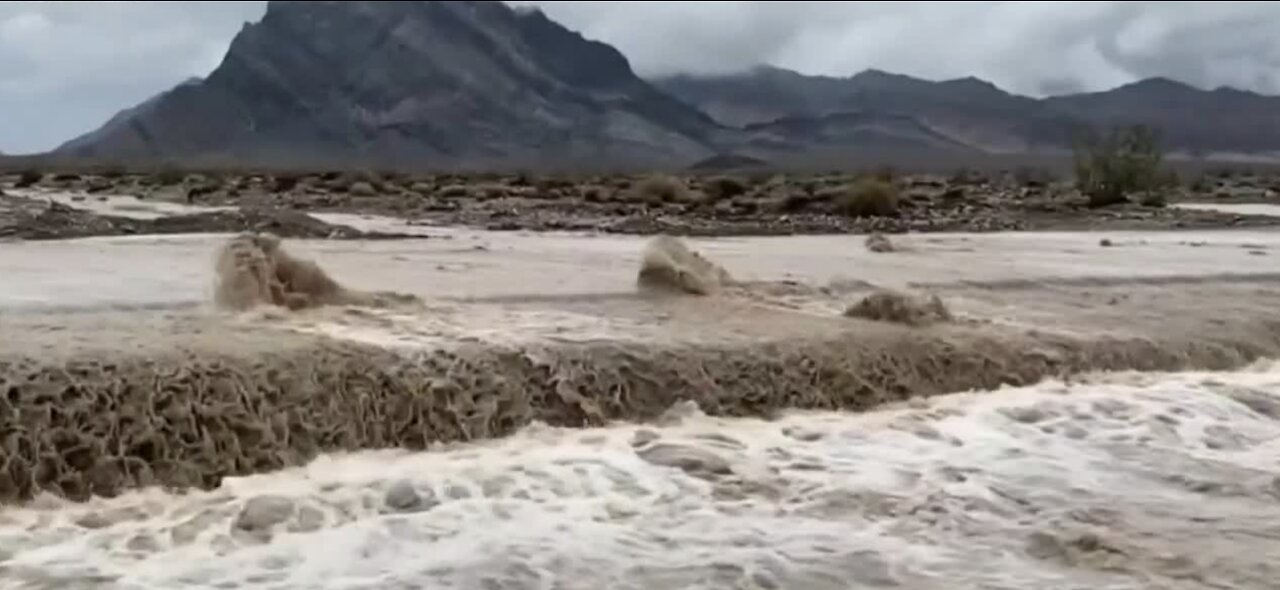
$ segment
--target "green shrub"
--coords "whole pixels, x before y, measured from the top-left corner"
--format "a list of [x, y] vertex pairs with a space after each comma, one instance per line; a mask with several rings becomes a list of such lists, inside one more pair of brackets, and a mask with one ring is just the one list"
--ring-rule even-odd
[[668, 176], [652, 176], [642, 180], [633, 187], [633, 191], [639, 200], [652, 204], [670, 203], [686, 201], [688, 197], [688, 192], [684, 182], [679, 179]]
[[837, 208], [842, 214], [852, 217], [883, 217], [896, 215], [898, 211], [898, 193], [896, 187], [890, 183], [882, 180], [871, 178], [865, 178], [855, 182], [846, 189], [837, 199]]
[[731, 177], [717, 177], [709, 180], [704, 184], [703, 191], [711, 201], [717, 201], [725, 199], [730, 199], [745, 194], [747, 187], [741, 180]]
[[15, 188], [27, 188], [36, 184], [43, 178], [44, 174], [36, 170], [25, 170], [20, 173], [19, 178], [15, 184]]
[[283, 174], [274, 177], [274, 182], [272, 192], [279, 193], [285, 193], [291, 191], [298, 185], [300, 178], [295, 175]]
[[185, 173], [175, 168], [164, 168], [156, 173], [154, 177], [155, 183], [161, 186], [170, 186], [182, 183], [185, 179]]
[[1146, 126], [1115, 127], [1105, 138], [1090, 134], [1076, 148], [1076, 185], [1088, 199], [1089, 207], [1101, 207], [1128, 202], [1129, 195], [1164, 190], [1161, 164], [1163, 155], [1157, 144], [1155, 133]]

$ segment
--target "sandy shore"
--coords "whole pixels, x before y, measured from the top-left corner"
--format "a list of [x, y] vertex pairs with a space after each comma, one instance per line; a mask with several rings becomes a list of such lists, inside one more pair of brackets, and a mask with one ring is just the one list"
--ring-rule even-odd
[[[417, 293], [423, 305], [389, 309], [330, 308], [295, 314], [253, 312], [231, 317], [206, 308], [215, 236], [110, 238], [6, 244], [0, 251], [0, 423], [6, 431], [0, 498], [25, 498], [44, 488], [76, 499], [148, 484], [211, 487], [228, 477], [302, 464], [320, 452], [428, 444], [506, 435], [533, 421], [572, 427], [654, 418], [679, 400], [694, 400], [710, 414], [769, 416], [783, 408], [860, 409], [915, 396], [1017, 385], [1099, 369], [1227, 369], [1280, 352], [1280, 276], [1268, 264], [1280, 247], [1280, 232], [1257, 231], [932, 235], [896, 237], [897, 252], [873, 254], [858, 237], [725, 238], [690, 242], [746, 284], [723, 295], [704, 299], [652, 299], [634, 294], [634, 273], [643, 240], [619, 236], [513, 233], [431, 228], [425, 241], [290, 242], [292, 251], [314, 258], [349, 286]], [[841, 317], [840, 311], [875, 287], [927, 289], [941, 296], [957, 317], [954, 322], [918, 328]]]

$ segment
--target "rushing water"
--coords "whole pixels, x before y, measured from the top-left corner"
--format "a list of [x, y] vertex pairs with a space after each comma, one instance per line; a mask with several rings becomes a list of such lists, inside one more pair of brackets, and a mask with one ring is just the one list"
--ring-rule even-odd
[[572, 431], [536, 426], [506, 440], [452, 446], [419, 453], [383, 451], [324, 457], [304, 468], [233, 480], [217, 492], [177, 494], [151, 489], [79, 506], [42, 497], [29, 507], [0, 509], [0, 588], [299, 588], [314, 589], [475, 588], [953, 588], [1024, 589], [1276, 588], [1280, 567], [1280, 365], [1260, 365], [1239, 373], [1125, 374], [983, 394], [958, 394], [866, 414], [793, 413], [772, 421], [708, 418], [689, 405], [674, 407], [662, 423]]

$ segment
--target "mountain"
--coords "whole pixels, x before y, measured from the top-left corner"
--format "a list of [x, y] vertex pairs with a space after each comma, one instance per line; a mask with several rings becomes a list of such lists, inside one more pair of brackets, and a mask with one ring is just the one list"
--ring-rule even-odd
[[62, 144], [57, 150], [68, 152], [80, 150], [92, 151], [94, 145], [104, 140], [123, 134], [128, 134], [130, 125], [134, 120], [148, 115], [168, 96], [177, 90], [186, 87], [197, 85], [201, 82], [201, 78], [190, 78], [171, 89], [154, 96], [135, 106], [120, 111], [99, 128]]
[[[1019, 153], [1054, 148], [1056, 136], [1071, 137], [1072, 121], [1043, 112], [1036, 100], [1007, 93], [989, 83], [973, 78], [933, 82], [871, 69], [848, 78], [806, 76], [789, 70], [760, 66], [745, 73], [711, 77], [678, 76], [654, 81], [657, 85], [676, 97], [701, 108], [724, 123], [742, 127], [750, 132], [779, 127], [795, 128], [796, 118], [811, 121], [807, 131], [818, 143], [832, 147], [861, 148], [889, 143], [897, 147], [935, 148]], [[791, 133], [791, 141], [803, 143], [803, 134]], [[862, 125], [858, 130], [848, 129], [855, 121]], [[763, 143], [757, 136], [750, 140], [757, 146]], [[833, 136], [845, 136], [843, 143]]]
[[1210, 91], [1202, 90], [1183, 83], [1163, 78], [1151, 78], [1122, 86], [1106, 92], [1076, 94], [1045, 99], [1043, 103], [1051, 110], [1084, 120], [1095, 126], [1104, 126], [1117, 123], [1142, 123], [1161, 130], [1162, 142], [1168, 146], [1190, 152], [1256, 154], [1280, 151], [1280, 98], [1229, 88], [1220, 88]]
[[955, 155], [1068, 153], [1081, 127], [1144, 122], [1160, 129], [1165, 147], [1191, 153], [1269, 156], [1280, 154], [1280, 99], [1226, 88], [1207, 91], [1166, 79], [1149, 79], [1107, 91], [1039, 99], [1013, 94], [973, 77], [935, 82], [871, 69], [848, 77], [810, 76], [767, 65], [736, 74], [640, 79], [619, 50], [562, 27], [537, 10], [516, 9], [497, 1], [450, 1], [270, 1], [260, 22], [245, 25], [232, 41], [221, 64], [205, 78], [190, 80], [116, 115], [99, 128], [57, 147], [54, 156], [117, 161], [159, 160], [262, 165], [357, 166], [438, 169], [506, 167], [559, 168], [685, 166], [726, 155], [777, 162], [848, 163], [852, 153], [875, 159], [894, 151], [915, 159], [915, 151]]
[[184, 84], [116, 115], [99, 129], [59, 146], [56, 155], [92, 158], [141, 159], [225, 158], [237, 161], [365, 163], [433, 167], [559, 164], [574, 162], [649, 164], [684, 163], [712, 155], [721, 126], [702, 112], [670, 97], [634, 74], [626, 58], [610, 45], [586, 39], [534, 10], [516, 10], [500, 2], [474, 1], [403, 2], [271, 1], [261, 22], [247, 25], [236, 35], [220, 65], [208, 77]]
[[[807, 121], [804, 130], [784, 134], [787, 140], [775, 143], [752, 138], [753, 146], [777, 145], [789, 148], [811, 138], [819, 144], [830, 144], [832, 136], [845, 136], [844, 146], [852, 148], [878, 144], [914, 144], [923, 148], [942, 147], [988, 153], [1053, 153], [1068, 150], [1082, 127], [1104, 128], [1116, 124], [1144, 123], [1159, 128], [1164, 147], [1181, 152], [1262, 154], [1280, 151], [1280, 99], [1226, 88], [1206, 91], [1166, 79], [1148, 79], [1108, 91], [1037, 99], [1008, 93], [990, 83], [973, 77], [935, 82], [870, 69], [847, 78], [812, 76], [768, 66], [734, 74], [711, 76], [680, 75], [653, 80], [654, 84], [676, 97], [702, 109], [721, 122], [750, 131], [780, 127], [795, 129], [797, 119]], [[848, 133], [850, 119], [874, 123], [875, 130]]]

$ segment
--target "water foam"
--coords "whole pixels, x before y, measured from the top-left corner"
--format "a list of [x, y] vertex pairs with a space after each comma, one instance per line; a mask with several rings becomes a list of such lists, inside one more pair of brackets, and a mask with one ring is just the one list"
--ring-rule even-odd
[[706, 417], [689, 404], [673, 408], [659, 425], [622, 424], [586, 430], [532, 426], [507, 439], [440, 446], [428, 452], [369, 452], [324, 456], [304, 468], [228, 480], [220, 490], [175, 495], [154, 488], [77, 505], [42, 497], [27, 507], [0, 510], [0, 588], [560, 588], [1028, 588], [1273, 587], [1280, 564], [1280, 366], [1268, 365], [1237, 373], [1123, 374], [981, 394], [957, 394], [861, 414], [793, 412], [773, 421]]

